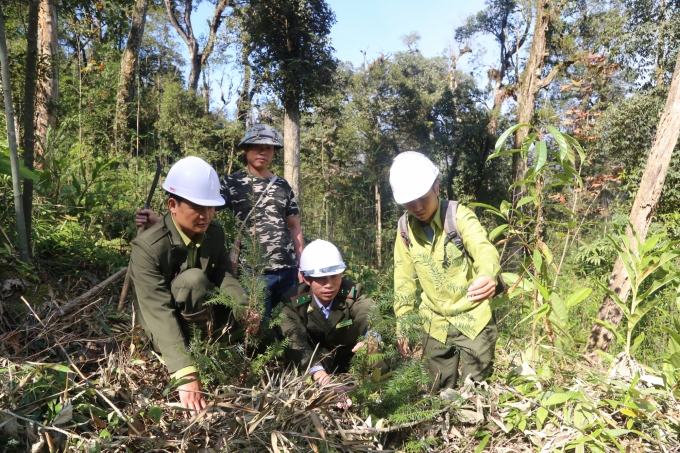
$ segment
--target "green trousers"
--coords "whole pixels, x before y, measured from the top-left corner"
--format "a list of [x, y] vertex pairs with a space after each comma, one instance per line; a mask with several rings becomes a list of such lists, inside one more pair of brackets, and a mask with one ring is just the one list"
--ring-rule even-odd
[[459, 375], [459, 363], [461, 367], [461, 374], [463, 381], [469, 374], [473, 381], [482, 381], [486, 379], [492, 374], [496, 340], [498, 336], [498, 332], [494, 315], [490, 321], [474, 340], [470, 340], [454, 327], [450, 325], [447, 335], [446, 343], [443, 344], [426, 333], [423, 338], [424, 355], [428, 358], [427, 368], [434, 383], [434, 389], [447, 388], [455, 388]]

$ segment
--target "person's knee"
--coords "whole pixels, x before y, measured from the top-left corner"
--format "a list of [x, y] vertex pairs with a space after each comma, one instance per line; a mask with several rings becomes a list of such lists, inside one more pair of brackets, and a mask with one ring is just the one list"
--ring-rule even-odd
[[214, 285], [207, 277], [201, 269], [189, 269], [179, 274], [173, 281], [171, 285], [171, 291], [176, 304], [183, 313], [194, 313], [202, 309], [208, 293], [214, 289]]

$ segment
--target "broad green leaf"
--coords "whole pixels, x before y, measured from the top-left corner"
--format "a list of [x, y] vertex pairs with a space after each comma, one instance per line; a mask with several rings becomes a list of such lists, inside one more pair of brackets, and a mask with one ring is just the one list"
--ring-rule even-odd
[[536, 322], [542, 317], [546, 315], [550, 310], [550, 304], [546, 303], [540, 306], [519, 322], [520, 325], [529, 319], [531, 319], [535, 314], [534, 322]]
[[668, 358], [668, 362], [675, 368], [680, 368], [680, 352], [677, 352], [673, 354]]
[[74, 371], [68, 367], [64, 365], [60, 364], [53, 364], [48, 367], [57, 371], [68, 373], [74, 373]]
[[539, 240], [537, 246], [538, 244], [538, 248], [545, 259], [547, 265], [551, 265], [554, 261], [554, 258], [552, 252], [548, 246], [545, 242]]
[[535, 142], [536, 161], [535, 162], [535, 173], [540, 174], [542, 170], [545, 166], [547, 162], [548, 154], [546, 143], [538, 141], [540, 142]]
[[566, 325], [569, 320], [569, 311], [567, 306], [564, 301], [558, 294], [554, 292], [550, 294], [550, 304], [551, 302], [553, 312], [557, 317], [560, 321], [562, 325]]
[[493, 206], [487, 204], [476, 202], [471, 203], [467, 204], [468, 207], [482, 207], [491, 211], [494, 211], [500, 214], [500, 211], [496, 208]]
[[507, 200], [503, 200], [501, 203], [500, 207], [500, 211], [503, 215], [507, 217], [511, 207], [511, 205]]
[[560, 153], [560, 159], [563, 161], [567, 160], [569, 162], [574, 166], [575, 160], [574, 153], [569, 144], [564, 134], [563, 134], [553, 126], [545, 126], [552, 135], [559, 147]]
[[523, 141], [520, 150], [524, 153], [526, 153], [529, 149], [538, 136], [538, 134], [534, 132], [527, 135]]
[[644, 332], [643, 332], [635, 338], [632, 345], [631, 344], [630, 353], [632, 355], [634, 355], [638, 349], [645, 337], [645, 336]]
[[503, 146], [510, 135], [520, 128], [527, 127], [531, 128], [531, 124], [521, 123], [515, 125], [504, 131], [497, 141], [495, 145], [495, 151], [493, 155], [489, 156], [488, 160], [497, 156], [495, 155], [500, 152]]
[[545, 421], [545, 420], [549, 414], [549, 411], [544, 407], [539, 407], [537, 410], [536, 415], [537, 423], [539, 423], [542, 427]]
[[593, 290], [590, 288], [581, 288], [572, 293], [565, 298], [565, 303], [568, 308], [572, 308], [580, 303], [588, 297]]
[[572, 147], [573, 148], [578, 152], [581, 162], [582, 164], [585, 160], [585, 153], [582, 147], [578, 141], [573, 137], [567, 134], [564, 134], [564, 137], [568, 140]]
[[147, 414], [150, 419], [154, 420], [155, 423], [158, 424], [162, 415], [162, 408], [158, 406], [153, 406], [148, 410]]
[[573, 399], [571, 395], [567, 393], [555, 393], [540, 402], [544, 406], [550, 406], [562, 404], [571, 399]]
[[516, 208], [519, 208], [524, 205], [535, 200], [535, 197], [533, 196], [526, 196], [519, 200], [516, 206]]
[[613, 325], [608, 322], [602, 320], [596, 319], [594, 319], [594, 322], [600, 325], [601, 325], [614, 334], [616, 338], [618, 343], [622, 344], [626, 343], [625, 339], [622, 335]]
[[491, 436], [487, 434], [482, 440], [478, 446], [475, 451], [475, 453], [479, 453], [483, 451], [489, 441]]
[[489, 239], [493, 241], [496, 237], [504, 232], [508, 229], [508, 224], [504, 224], [497, 227], [489, 233]]

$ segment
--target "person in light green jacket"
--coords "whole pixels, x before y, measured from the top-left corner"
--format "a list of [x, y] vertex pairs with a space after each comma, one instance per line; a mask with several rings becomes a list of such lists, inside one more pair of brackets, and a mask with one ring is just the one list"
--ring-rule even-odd
[[[408, 211], [406, 227], [408, 231], [397, 233], [394, 254], [394, 306], [398, 332], [404, 332], [404, 316], [415, 309], [417, 281], [423, 289], [418, 313], [423, 321], [423, 352], [428, 358], [428, 368], [437, 388], [452, 388], [457, 385], [459, 363], [463, 380], [469, 375], [474, 381], [483, 381], [492, 374], [495, 345], [498, 333], [489, 300], [495, 293], [497, 276], [500, 272], [499, 255], [474, 213], [464, 206], [458, 206], [455, 217], [467, 256], [455, 245], [455, 241], [449, 241], [442, 220], [442, 208], [444, 201], [439, 198], [438, 168], [425, 156], [416, 152], [403, 152], [396, 157], [390, 170], [390, 182], [396, 202], [403, 205]], [[403, 357], [409, 357], [410, 351], [407, 338], [403, 335], [398, 341], [398, 348]]]

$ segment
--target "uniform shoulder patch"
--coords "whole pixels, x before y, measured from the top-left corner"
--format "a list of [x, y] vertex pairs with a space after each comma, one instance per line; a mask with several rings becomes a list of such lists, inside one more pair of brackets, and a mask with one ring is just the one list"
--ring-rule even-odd
[[354, 286], [342, 286], [339, 292], [340, 297], [341, 296], [350, 299], [354, 299], [356, 296], [356, 287]]
[[291, 297], [291, 302], [294, 308], [297, 308], [311, 301], [311, 297], [309, 293], [308, 292], [306, 293], [302, 293]]

